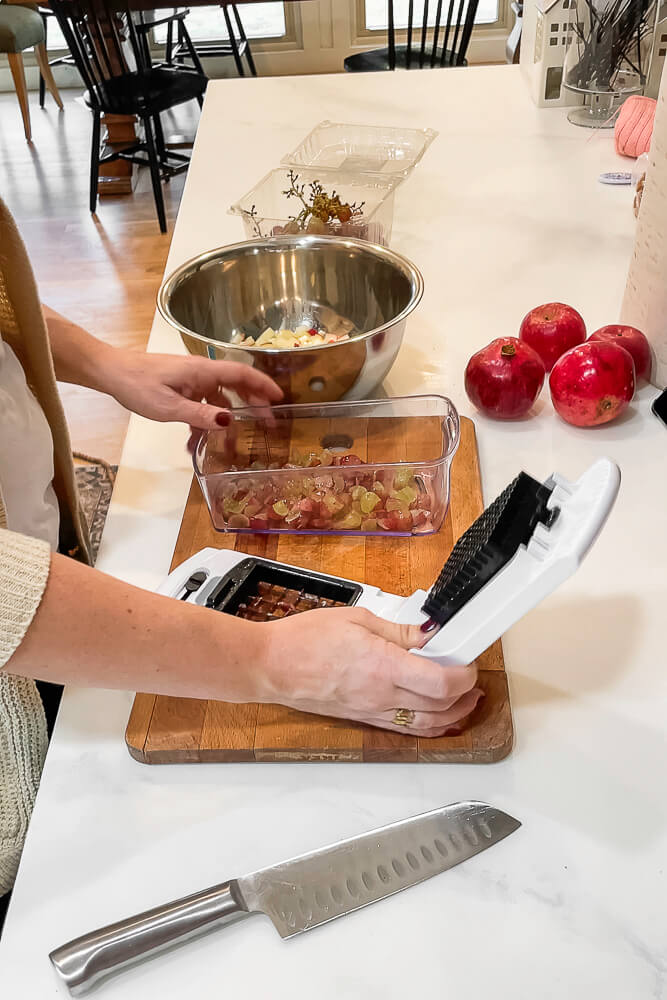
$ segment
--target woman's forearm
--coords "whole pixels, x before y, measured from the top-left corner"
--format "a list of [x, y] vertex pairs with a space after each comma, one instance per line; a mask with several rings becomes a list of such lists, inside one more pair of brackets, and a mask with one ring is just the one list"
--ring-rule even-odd
[[43, 311], [47, 327], [56, 376], [59, 381], [76, 384], [104, 392], [109, 392], [109, 383], [108, 376], [118, 365], [123, 352], [99, 340], [80, 327], [45, 305]]
[[6, 665], [7, 672], [49, 681], [236, 702], [271, 700], [276, 695], [267, 673], [261, 625], [141, 590], [58, 554], [53, 555], [46, 591], [26, 635]]
[[[483, 692], [475, 686], [475, 667], [443, 667], [406, 651], [427, 641], [419, 627], [387, 622], [358, 607], [313, 610], [270, 623], [255, 623], [141, 590], [61, 556], [53, 554], [50, 575], [40, 604], [24, 637], [6, 664], [8, 672], [51, 681], [232, 702], [276, 702], [321, 715], [342, 717], [423, 736], [439, 736], [472, 712]], [[395, 721], [399, 708], [411, 715], [407, 729]]]

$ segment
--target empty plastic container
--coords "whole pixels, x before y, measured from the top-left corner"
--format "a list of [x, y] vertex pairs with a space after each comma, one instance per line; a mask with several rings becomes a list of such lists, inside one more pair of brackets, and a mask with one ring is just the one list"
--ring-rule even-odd
[[387, 127], [333, 122], [326, 120], [317, 125], [294, 150], [283, 158], [282, 163], [305, 167], [376, 173], [404, 178], [408, 176], [438, 134], [436, 130]]

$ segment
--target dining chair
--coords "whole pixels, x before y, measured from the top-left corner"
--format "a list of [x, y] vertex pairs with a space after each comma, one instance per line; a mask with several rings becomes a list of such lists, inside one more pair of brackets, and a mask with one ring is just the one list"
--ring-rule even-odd
[[[414, 0], [408, 0], [407, 32], [405, 44], [398, 42], [394, 4], [394, 0], [388, 0], [388, 43], [386, 47], [352, 55], [344, 59], [344, 69], [349, 72], [369, 72], [402, 69], [417, 69], [459, 66], [467, 66], [466, 55], [475, 21], [479, 0], [424, 0], [421, 19], [416, 18]], [[429, 24], [430, 14], [435, 9], [434, 23]]]
[[[173, 66], [175, 62], [182, 66], [185, 59], [189, 60], [196, 71], [205, 76], [205, 72], [186, 25], [185, 21], [190, 12], [188, 8], [182, 9], [175, 8], [169, 13], [163, 14], [158, 11], [152, 11], [153, 16], [148, 16], [149, 12], [139, 12], [138, 17], [137, 29], [146, 46], [150, 46], [150, 36], [155, 28], [165, 25], [167, 29], [164, 58], [162, 62], [154, 62], [154, 66]], [[174, 29], [176, 29], [177, 41], [174, 47]]]
[[[86, 88], [84, 99], [93, 116], [90, 176], [90, 212], [95, 213], [97, 204], [99, 164], [123, 158], [137, 164], [149, 166], [160, 230], [164, 233], [167, 229], [161, 180], [187, 168], [190, 159], [185, 155], [166, 150], [160, 118], [161, 113], [193, 99], [200, 101], [207, 85], [207, 78], [197, 71], [187, 68], [152, 65], [147, 43], [140, 37], [128, 2], [115, 4], [113, 13], [102, 0], [49, 0]], [[100, 157], [101, 114], [136, 116], [141, 120], [144, 136], [128, 147], [116, 149]]]
[[28, 142], [32, 142], [32, 136], [28, 96], [22, 52], [26, 49], [32, 47], [39, 67], [48, 88], [60, 110], [64, 109], [63, 104], [49, 66], [45, 45], [45, 34], [42, 20], [38, 12], [32, 8], [8, 3], [0, 3], [0, 52], [7, 55], [18, 99], [23, 121], [25, 137]]
[[[236, 3], [221, 3], [220, 6], [224, 17], [228, 35], [228, 41], [194, 41], [194, 45], [198, 58], [216, 58], [233, 56], [238, 75], [244, 78], [245, 74], [242, 57], [245, 56], [251, 76], [256, 77], [257, 73], [249, 42]], [[184, 20], [178, 22], [176, 41], [168, 32], [165, 50], [165, 59], [168, 63], [181, 62], [190, 58], [190, 46], [183, 34], [187, 31]], [[234, 18], [235, 28], [230, 17], [230, 11]]]

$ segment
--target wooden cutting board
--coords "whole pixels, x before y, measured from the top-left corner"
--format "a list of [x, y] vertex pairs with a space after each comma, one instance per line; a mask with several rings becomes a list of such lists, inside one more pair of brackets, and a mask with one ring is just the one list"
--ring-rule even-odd
[[[381, 730], [359, 724], [312, 715], [275, 705], [233, 704], [137, 693], [126, 731], [126, 742], [131, 756], [143, 763], [290, 761], [489, 763], [503, 759], [512, 748], [513, 726], [501, 641], [496, 642], [478, 658], [479, 684], [486, 693], [461, 735], [429, 739]], [[237, 535], [215, 532], [196, 479], [192, 483], [172, 561], [172, 569], [203, 547], [228, 548], [375, 585], [387, 591], [407, 596], [417, 588], [430, 589], [455, 542], [483, 510], [476, 437], [473, 422], [462, 417], [460, 445], [452, 467], [450, 510], [438, 535], [406, 538], [352, 538], [320, 536]]]

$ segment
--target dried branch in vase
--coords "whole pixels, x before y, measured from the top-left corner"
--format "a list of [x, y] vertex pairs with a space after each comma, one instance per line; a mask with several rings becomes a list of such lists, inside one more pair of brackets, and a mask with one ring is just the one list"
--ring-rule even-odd
[[577, 0], [571, 7], [571, 26], [572, 34], [567, 60], [566, 85], [575, 89], [597, 92], [605, 92], [624, 89], [619, 83], [619, 74], [625, 71], [634, 75], [640, 86], [644, 84], [646, 77], [645, 56], [646, 42], [654, 29], [656, 12], [656, 0]]

